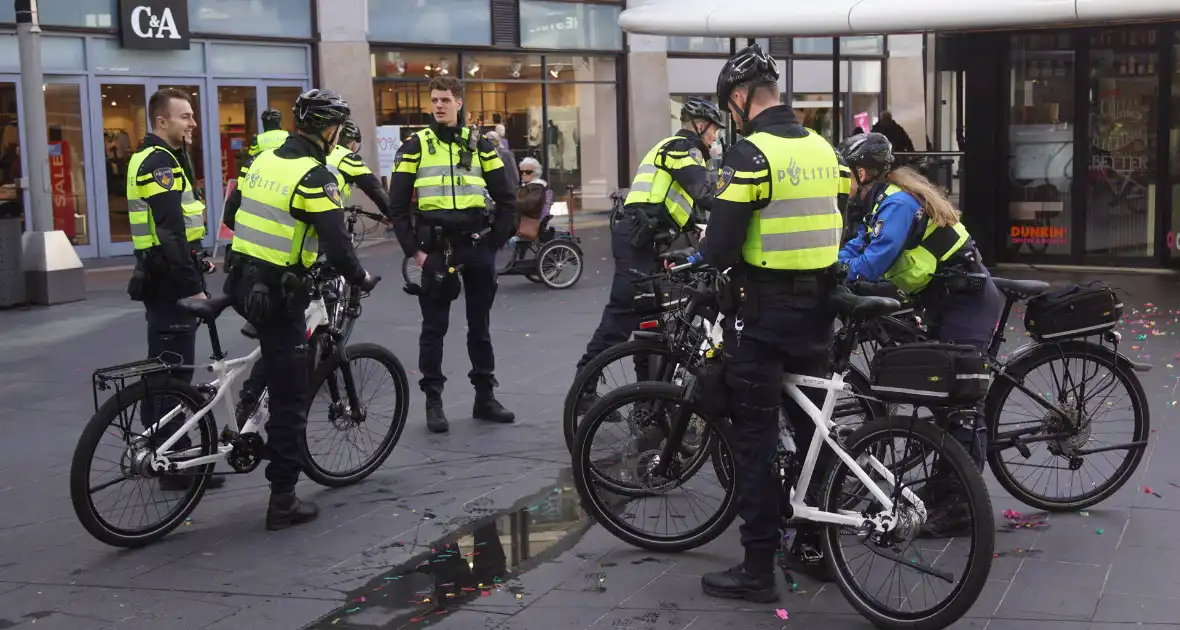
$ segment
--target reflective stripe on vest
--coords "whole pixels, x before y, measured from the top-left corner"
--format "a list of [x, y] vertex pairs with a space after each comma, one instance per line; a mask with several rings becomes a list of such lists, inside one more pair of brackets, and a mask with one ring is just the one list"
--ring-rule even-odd
[[263, 151], [271, 149], [275, 149], [283, 145], [289, 136], [289, 131], [279, 129], [275, 130], [266, 131], [256, 136], [255, 142], [250, 148], [249, 152], [251, 156], [257, 155]]
[[[924, 217], [913, 220], [924, 220], [926, 225], [921, 238], [917, 245], [902, 252], [883, 276], [905, 293], [916, 294], [925, 288], [929, 283], [933, 274], [937, 272], [942, 264], [956, 254], [971, 238], [962, 223], [957, 223], [951, 226], [939, 227]], [[905, 192], [900, 188], [890, 183], [874, 207], [869, 220], [874, 223], [881, 203], [891, 195]], [[871, 230], [867, 230], [866, 234], [871, 234]]]
[[[148, 198], [152, 196], [173, 190], [179, 190], [185, 230], [185, 237], [188, 242], [201, 241], [206, 234], [204, 218], [205, 204], [195, 198], [191, 183], [174, 155], [161, 147], [152, 145], [144, 148], [133, 155], [127, 167], [126, 192], [128, 203], [128, 215], [133, 246], [137, 250], [144, 250], [160, 245]], [[160, 186], [151, 173], [140, 176], [139, 171], [144, 161], [155, 151], [163, 151], [171, 158], [173, 183], [166, 189]]]
[[[689, 221], [694, 205], [693, 199], [674, 179], [670, 170], [657, 166], [656, 161], [669, 143], [683, 138], [680, 136], [672, 136], [657, 143], [642, 160], [637, 170], [624, 204], [652, 204], [663, 205], [676, 226], [681, 228]], [[703, 159], [699, 164], [704, 165]]]
[[804, 138], [784, 138], [759, 131], [746, 138], [762, 151], [767, 160], [770, 180], [770, 202], [766, 207], [753, 213], [742, 254], [744, 261], [755, 267], [779, 270], [817, 270], [829, 267], [837, 262], [844, 221], [836, 202], [841, 190], [841, 177], [838, 159], [830, 144], [821, 136], [810, 131]]
[[441, 142], [430, 128], [415, 133], [421, 145], [421, 156], [417, 169], [414, 185], [417, 196], [419, 211], [486, 209], [486, 185], [478, 150], [472, 152], [470, 171], [459, 168], [461, 150], [466, 150], [470, 129], [462, 128], [461, 140], [451, 143]]
[[319, 163], [311, 157], [284, 159], [271, 152], [264, 152], [253, 161], [245, 177], [240, 178], [241, 204], [235, 218], [234, 236], [232, 246], [234, 252], [264, 261], [280, 267], [299, 265], [310, 267], [316, 260], [318, 253], [318, 239], [314, 228], [294, 218], [290, 211], [297, 184]]
[[350, 196], [351, 190], [351, 186], [346, 183], [344, 176], [339, 167], [344, 158], [348, 156], [351, 152], [346, 148], [338, 144], [326, 160], [326, 166], [331, 173], [336, 177], [343, 200], [347, 202]]

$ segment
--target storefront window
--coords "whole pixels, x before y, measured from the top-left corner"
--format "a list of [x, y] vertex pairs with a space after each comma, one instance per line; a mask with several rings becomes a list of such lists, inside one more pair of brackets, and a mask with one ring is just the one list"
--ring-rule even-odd
[[1072, 41], [1069, 32], [1011, 36], [1011, 77], [1009, 137], [1010, 151], [1009, 253], [1015, 256], [1050, 254], [1066, 255], [1071, 252], [1073, 201], [1071, 197], [1074, 151], [1074, 56]]
[[1170, 179], [1172, 187], [1172, 205], [1170, 230], [1166, 236], [1166, 245], [1169, 259], [1180, 260], [1180, 113], [1180, 56], [1180, 31], [1175, 36], [1174, 48], [1176, 61], [1172, 71], [1173, 75], [1172, 84], [1172, 125], [1170, 131]]
[[433, 0], [426, 2], [419, 0], [368, 0], [369, 39], [373, 41], [399, 42], [444, 45], [491, 45], [491, 4], [489, 0]]
[[616, 80], [615, 67], [615, 62], [613, 58], [606, 58], [579, 56], [546, 55], [547, 80], [553, 82], [557, 81], [600, 82], [612, 82]]
[[249, 35], [259, 37], [311, 37], [311, 3], [304, 0], [250, 0], [246, 2], [239, 0], [189, 0], [190, 30], [196, 33]]
[[[46, 25], [97, 28], [118, 28], [119, 19], [115, 9], [117, 2], [113, 0], [71, 0], [67, 2], [42, 1], [37, 3], [38, 17], [41, 24]], [[13, 21], [14, 16], [12, 3], [5, 3], [9, 5], [0, 12], [0, 21]]]
[[16, 84], [12, 82], [0, 82], [0, 216], [24, 216], [22, 193], [17, 186], [17, 180], [22, 176], [20, 142], [18, 120], [18, 102]]
[[102, 103], [103, 135], [105, 146], [105, 170], [107, 185], [110, 240], [115, 243], [130, 242], [131, 238], [126, 193], [126, 170], [131, 158], [147, 131], [146, 99], [144, 86], [140, 84], [104, 84], [100, 86]]
[[849, 56], [866, 55], [879, 55], [883, 54], [885, 49], [883, 36], [875, 35], [877, 36], [849, 36], [840, 38], [840, 54]]
[[[845, 95], [845, 99], [842, 104], [845, 121], [842, 135], [849, 136], [859, 131], [868, 133], [878, 121], [880, 113], [881, 77], [881, 61], [841, 61], [841, 88]], [[896, 151], [902, 148], [894, 147]]]
[[51, 196], [55, 229], [63, 231], [74, 245], [88, 245], [91, 241], [86, 189], [84, 123], [81, 102], [82, 85], [75, 83], [46, 83], [44, 90], [49, 149], [49, 171]]
[[[204, 45], [199, 42], [191, 42], [189, 50], [139, 50], [122, 48], [118, 40], [111, 38], [90, 38], [88, 49], [88, 62], [92, 69], [102, 73], [137, 76], [159, 72], [161, 68], [167, 68], [168, 72], [178, 75], [203, 74], [205, 70], [205, 60]], [[249, 66], [243, 62], [243, 57], [239, 56], [233, 61], [238, 73]]]
[[[302, 77], [309, 74], [307, 48], [300, 46], [285, 46], [217, 43], [212, 45], [210, 57], [211, 73], [220, 76], [245, 76], [250, 78], [292, 76]], [[243, 63], [243, 59], [249, 59], [249, 63]]]
[[1157, 183], [1155, 164], [1159, 90], [1158, 56], [1156, 52], [1157, 34], [1154, 29], [1118, 29], [1094, 33], [1091, 37], [1090, 159], [1087, 180], [1085, 254], [1131, 257], [1154, 256], [1155, 206]]
[[598, 50], [618, 50], [622, 48], [622, 32], [617, 22], [621, 8], [617, 6], [533, 0], [520, 0], [521, 46], [527, 48]]
[[831, 141], [835, 132], [832, 108], [833, 110], [832, 93], [812, 94], [801, 94], [795, 93], [793, 97], [792, 107], [797, 118], [803, 126], [818, 133]]
[[373, 56], [373, 74], [378, 80], [373, 83], [378, 126], [398, 126], [403, 139], [429, 125], [432, 119], [428, 86], [429, 79], [435, 76], [462, 76], [458, 55], [443, 53], [399, 52], [377, 52]]
[[547, 150], [546, 178], [556, 198], [566, 199], [568, 186], [573, 186], [576, 198], [575, 207], [578, 211], [606, 210], [610, 208], [609, 194], [618, 188], [618, 141], [616, 85], [612, 83], [550, 84], [546, 86], [548, 103], [547, 120], [542, 131]]
[[458, 67], [458, 56], [452, 53], [396, 52], [381, 52], [372, 54], [373, 63], [372, 72], [374, 78], [381, 79], [414, 80], [426, 81], [435, 76], [444, 76], [456, 72]]
[[727, 38], [699, 37], [675, 37], [667, 37], [667, 48], [669, 52], [683, 52], [729, 54], [731, 46], [731, 40]]
[[480, 127], [483, 132], [502, 131], [502, 146], [512, 152], [516, 164], [527, 155], [541, 160], [539, 129], [542, 121], [542, 89], [541, 82], [543, 71], [542, 58], [537, 55], [499, 55], [465, 54], [463, 58], [466, 97], [464, 107], [468, 124]]
[[793, 37], [792, 50], [794, 54], [827, 55], [831, 55], [834, 51], [832, 37]]

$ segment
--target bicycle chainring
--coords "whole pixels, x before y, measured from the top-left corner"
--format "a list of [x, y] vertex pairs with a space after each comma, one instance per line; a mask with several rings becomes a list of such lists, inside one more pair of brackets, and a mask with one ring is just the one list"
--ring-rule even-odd
[[232, 449], [227, 458], [227, 462], [237, 473], [250, 473], [258, 467], [264, 453], [264, 442], [261, 436], [255, 432], [240, 434], [232, 439]]

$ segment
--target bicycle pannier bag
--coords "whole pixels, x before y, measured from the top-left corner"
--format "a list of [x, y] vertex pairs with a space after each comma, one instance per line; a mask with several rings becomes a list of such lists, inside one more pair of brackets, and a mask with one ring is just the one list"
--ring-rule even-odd
[[1036, 341], [1048, 341], [1099, 334], [1115, 327], [1121, 318], [1123, 305], [1116, 294], [1106, 285], [1099, 281], [1074, 286], [1068, 289], [1038, 296], [1029, 301], [1025, 316], [1025, 328]]
[[538, 219], [522, 215], [518, 217], [518, 224], [516, 236], [522, 240], [527, 241], [537, 241], [539, 236], [540, 219]]
[[678, 306], [685, 296], [680, 295], [679, 291], [675, 292], [665, 283], [652, 280], [646, 280], [633, 283], [634, 288], [633, 309], [636, 314], [642, 316], [658, 315], [669, 311]]
[[871, 389], [874, 396], [888, 402], [933, 406], [959, 406], [972, 404], [985, 397], [991, 378], [981, 353], [971, 346], [930, 342], [880, 348], [875, 352], [871, 367]]

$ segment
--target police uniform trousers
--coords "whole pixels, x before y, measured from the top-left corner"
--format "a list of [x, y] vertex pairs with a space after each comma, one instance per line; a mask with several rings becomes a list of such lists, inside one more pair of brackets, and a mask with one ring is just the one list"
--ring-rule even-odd
[[[776, 552], [780, 547], [785, 498], [778, 474], [771, 469], [779, 440], [779, 409], [783, 409], [793, 429], [800, 458], [804, 455], [814, 432], [814, 425], [808, 415], [783, 392], [782, 380], [784, 373], [826, 377], [829, 369], [829, 355], [834, 314], [828, 305], [827, 284], [812, 280], [815, 289], [802, 293], [781, 284], [759, 284], [756, 289], [759, 293], [759, 312], [754, 318], [743, 312], [744, 328], [739, 336], [734, 327], [734, 318], [726, 318], [723, 338], [726, 404], [732, 422], [737, 462], [737, 480], [742, 524], [739, 529], [742, 546], [749, 551]], [[812, 388], [800, 388], [817, 407], [822, 405], [826, 391]], [[806, 495], [811, 502], [815, 494], [810, 490]]]
[[[303, 460], [301, 444], [306, 428], [307, 413], [311, 398], [309, 371], [310, 360], [305, 321], [302, 314], [277, 313], [264, 320], [250, 320], [257, 332], [265, 382], [269, 395], [269, 417], [265, 426], [267, 435], [266, 452], [268, 463], [265, 473], [273, 493], [290, 493], [294, 491]], [[244, 317], [245, 293], [251, 288], [247, 286], [235, 291], [234, 309]]]
[[[160, 358], [169, 363], [176, 363], [186, 366], [194, 366], [196, 335], [200, 320], [177, 307], [176, 300], [159, 297], [149, 297], [144, 301], [147, 330], [148, 358]], [[149, 394], [149, 398], [140, 416], [146, 430], [160, 418], [180, 402]], [[182, 367], [167, 373], [157, 373], [146, 377], [149, 389], [154, 384], [167, 380], [170, 376], [192, 384], [194, 370], [190, 367]], [[178, 418], [156, 433], [161, 438], [160, 444], [182, 426], [184, 419]], [[185, 435], [175, 448], [187, 448], [190, 444], [189, 438]]]
[[[982, 353], [986, 353], [1003, 307], [1003, 297], [993, 283], [989, 274], [982, 291], [941, 294], [929, 297], [921, 296], [930, 337], [941, 342], [972, 346]], [[976, 407], [977, 414], [972, 425], [952, 420], [949, 425], [949, 433], [965, 447], [979, 470], [983, 470], [987, 451], [988, 437], [984, 415], [984, 401], [980, 400]], [[987, 274], [987, 269], [980, 266], [980, 270]]]
[[[467, 236], [452, 237], [452, 266], [462, 266], [461, 274], [467, 321], [467, 348], [472, 368], [467, 375], [477, 392], [489, 393], [497, 385], [494, 376], [495, 360], [490, 331], [490, 313], [498, 287], [498, 277], [495, 261], [495, 250], [485, 242], [475, 246]], [[441, 394], [446, 380], [442, 370], [444, 340], [449, 328], [451, 301], [426, 295], [418, 295], [423, 320], [419, 341], [420, 388], [424, 392]], [[428, 256], [423, 267], [423, 277], [438, 272], [446, 272], [446, 261], [440, 246], [437, 251]]]
[[[579, 371], [599, 354], [613, 346], [628, 341], [639, 325], [641, 319], [634, 311], [635, 282], [636, 276], [630, 270], [635, 270], [642, 274], [655, 273], [659, 267], [659, 261], [650, 247], [638, 248], [631, 245], [630, 240], [634, 224], [633, 215], [625, 215], [613, 227], [611, 233], [611, 249], [614, 262], [614, 272], [609, 297], [598, 326], [576, 366]], [[637, 369], [643, 369], [637, 356]]]

